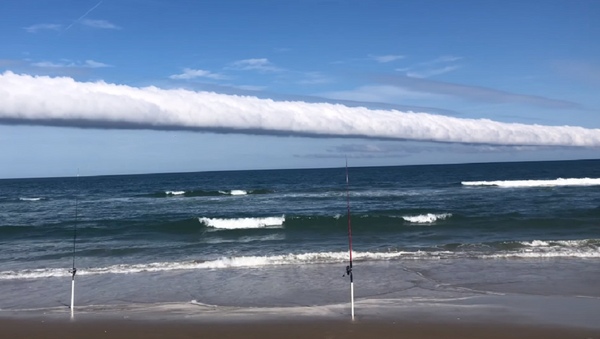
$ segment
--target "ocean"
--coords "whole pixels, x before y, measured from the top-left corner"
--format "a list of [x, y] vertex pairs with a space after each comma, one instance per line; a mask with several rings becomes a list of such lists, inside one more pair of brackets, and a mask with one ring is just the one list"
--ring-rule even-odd
[[[344, 274], [349, 259], [346, 171], [342, 163], [340, 168], [320, 169], [240, 171], [0, 180], [0, 309], [4, 311], [62, 308], [69, 304], [73, 258], [77, 269], [76, 305], [116, 307], [191, 302], [209, 305], [245, 307], [284, 307], [326, 305], [349, 303], [349, 279]], [[543, 295], [600, 298], [600, 160], [348, 168], [356, 300], [446, 300], [484, 295], [538, 296]]]

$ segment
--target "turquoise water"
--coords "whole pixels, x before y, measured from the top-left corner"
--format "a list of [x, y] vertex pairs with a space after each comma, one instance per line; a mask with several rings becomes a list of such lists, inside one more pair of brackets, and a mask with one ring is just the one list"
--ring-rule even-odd
[[[93, 177], [0, 180], [0, 286], [5, 292], [0, 297], [0, 308], [22, 308], [31, 304], [42, 307], [64, 304], [71, 295], [62, 289], [70, 282], [74, 231], [76, 227], [75, 261], [84, 293], [81, 303], [94, 304], [196, 300], [233, 305], [298, 304], [296, 292], [303, 295], [301, 304], [343, 301], [342, 294], [330, 293], [329, 288], [348, 284], [342, 276], [348, 259], [348, 228], [345, 168], [328, 169], [214, 172]], [[407, 271], [440, 273], [432, 268], [447, 264], [472, 277], [488, 266], [508, 273], [494, 276], [497, 282], [511, 275], [510, 269], [536, 270], [544, 277], [558, 265], [566, 266], [560, 274], [580, 273], [598, 277], [600, 258], [600, 160], [581, 161], [349, 168], [352, 235], [355, 264], [355, 280], [369, 287], [356, 292], [360, 298], [403, 291]], [[600, 294], [592, 284], [580, 287], [561, 286], [562, 293]], [[253, 284], [253, 295], [239, 291], [242, 284]], [[435, 281], [453, 280], [454, 273], [448, 271]], [[494, 289], [480, 281], [474, 283], [486, 290]], [[441, 293], [437, 283], [430, 293]], [[303, 288], [309, 280], [314, 289]], [[526, 286], [529, 277], [518, 281]], [[548, 294], [553, 289], [541, 288]], [[382, 274], [391, 280], [381, 280]]]

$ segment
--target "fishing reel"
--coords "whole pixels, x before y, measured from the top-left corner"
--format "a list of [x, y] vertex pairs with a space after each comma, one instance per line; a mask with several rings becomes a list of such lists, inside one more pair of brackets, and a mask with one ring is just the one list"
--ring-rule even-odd
[[72, 277], [74, 278], [76, 274], [77, 270], [74, 266], [73, 268], [68, 271], [71, 275], [72, 273]]
[[347, 267], [346, 265], [346, 274], [343, 275], [343, 277], [347, 276], [351, 276], [352, 274], [352, 267], [348, 265]]

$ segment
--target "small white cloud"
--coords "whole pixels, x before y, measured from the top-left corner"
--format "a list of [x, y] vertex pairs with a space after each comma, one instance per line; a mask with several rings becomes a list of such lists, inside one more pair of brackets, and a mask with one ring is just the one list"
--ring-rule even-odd
[[58, 31], [61, 29], [62, 25], [58, 24], [37, 24], [28, 27], [24, 27], [23, 29], [30, 33], [36, 33], [40, 30], [51, 30]]
[[397, 60], [404, 58], [404, 56], [402, 55], [384, 55], [380, 56], [374, 55], [368, 55], [369, 58], [376, 61], [380, 63], [385, 63]]
[[106, 20], [101, 20], [85, 19], [81, 21], [82, 24], [90, 27], [104, 29], [122, 29], [121, 27], [114, 24]]
[[283, 48], [279, 47], [281, 48], [274, 48], [275, 52], [282, 53], [290, 52], [292, 50], [289, 48]]
[[37, 67], [55, 68], [66, 67], [70, 67], [63, 64], [56, 63], [50, 62], [36, 62], [38, 63], [33, 63], [30, 65]]
[[111, 67], [113, 66], [104, 63], [93, 61], [95, 60], [86, 60], [85, 62], [85, 66], [92, 68], [100, 68], [107, 67]]
[[449, 66], [439, 69], [435, 69], [427, 70], [419, 72], [407, 72], [406, 75], [410, 77], [419, 78], [426, 78], [431, 76], [438, 75], [449, 72], [455, 70], [459, 68], [459, 66]]
[[442, 56], [435, 59], [419, 63], [414, 66], [414, 67], [423, 66], [429, 66], [440, 63], [445, 63], [452, 62], [463, 59], [462, 57], [454, 56]]
[[266, 88], [265, 86], [261, 86], [245, 85], [231, 85], [231, 87], [249, 91], [260, 91]]
[[321, 73], [319, 72], [306, 72], [308, 73], [304, 73], [305, 79], [303, 79], [297, 82], [298, 84], [313, 85], [329, 83], [333, 82], [334, 81], [330, 78], [325, 76]]
[[441, 56], [441, 57], [428, 61], [418, 63], [409, 67], [399, 68], [394, 69], [399, 72], [406, 72], [407, 76], [418, 78], [425, 78], [431, 76], [445, 73], [459, 68], [459, 66], [450, 66], [438, 69], [427, 69], [435, 65], [440, 63], [444, 63], [453, 62], [462, 59], [462, 57], [452, 56]]
[[65, 61], [58, 63], [46, 61], [34, 63], [31, 64], [32, 66], [44, 68], [96, 68], [111, 67], [113, 66], [103, 63], [92, 60], [87, 60], [84, 62], [75, 62], [67, 60], [63, 60]]
[[184, 68], [183, 73], [169, 76], [169, 78], [173, 79], [186, 80], [201, 77], [219, 80], [222, 79], [227, 79], [228, 77], [224, 75], [216, 73], [213, 73], [209, 71], [197, 69]]
[[452, 56], [443, 56], [439, 58], [433, 61], [437, 62], [451, 62], [456, 61], [462, 59], [462, 57]]
[[399, 100], [412, 99], [430, 99], [439, 98], [439, 96], [433, 94], [408, 90], [400, 87], [385, 85], [371, 85], [369, 86], [362, 86], [353, 90], [321, 93], [320, 96], [331, 99], [340, 100], [348, 100], [370, 102], [398, 102]]
[[230, 64], [226, 69], [237, 70], [254, 70], [270, 72], [279, 72], [284, 70], [273, 65], [268, 59], [264, 58], [260, 58], [258, 59], [248, 59], [236, 61]]

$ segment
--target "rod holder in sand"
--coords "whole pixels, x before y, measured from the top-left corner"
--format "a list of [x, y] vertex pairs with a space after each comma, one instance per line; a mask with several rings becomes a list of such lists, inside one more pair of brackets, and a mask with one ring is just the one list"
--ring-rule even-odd
[[74, 309], [75, 283], [76, 268], [74, 268], [70, 271], [68, 272], [72, 273], [72, 280], [71, 299], [70, 309], [71, 311], [71, 317], [75, 316], [74, 315]]

